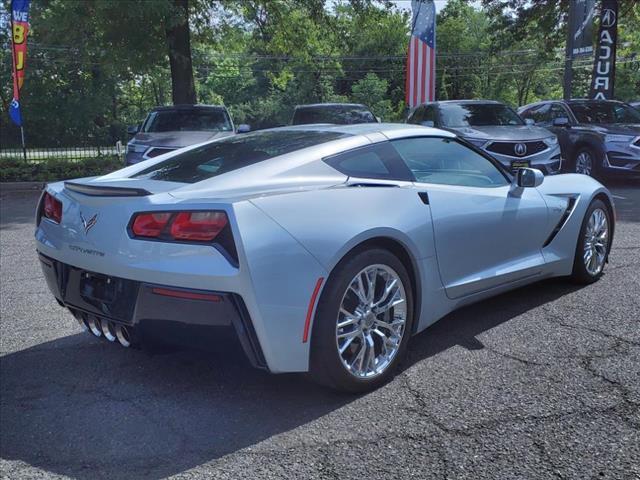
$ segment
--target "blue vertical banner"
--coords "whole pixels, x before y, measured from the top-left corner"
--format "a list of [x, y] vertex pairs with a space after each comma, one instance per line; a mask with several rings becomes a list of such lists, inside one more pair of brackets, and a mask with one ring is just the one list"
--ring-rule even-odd
[[13, 78], [13, 97], [10, 104], [9, 113], [11, 119], [17, 126], [22, 127], [22, 116], [20, 106], [20, 91], [24, 82], [27, 48], [27, 40], [29, 29], [29, 10], [30, 0], [12, 0], [11, 5], [11, 34], [12, 56]]

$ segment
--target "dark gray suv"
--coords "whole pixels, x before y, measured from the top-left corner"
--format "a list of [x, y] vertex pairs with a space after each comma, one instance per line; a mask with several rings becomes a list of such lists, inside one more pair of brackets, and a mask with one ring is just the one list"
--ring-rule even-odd
[[318, 103], [320, 104], [299, 105], [295, 107], [294, 113], [291, 121], [291, 125], [297, 125], [323, 123], [342, 124], [375, 123], [379, 121], [373, 114], [367, 106], [361, 104], [339, 103]]
[[[148, 115], [142, 124], [128, 128], [128, 133], [134, 137], [127, 143], [126, 158], [126, 164], [129, 165], [173, 151], [179, 148], [217, 138], [221, 138], [235, 133], [234, 126], [227, 109], [223, 106], [195, 105], [179, 105], [175, 106], [156, 107]], [[245, 125], [240, 125], [238, 132], [248, 131], [249, 127]]]
[[564, 155], [567, 160], [566, 166], [568, 171], [594, 176], [616, 173], [633, 176], [640, 175], [640, 112], [629, 105], [619, 101], [575, 99], [566, 101], [543, 101], [521, 107], [519, 111], [522, 117], [533, 121], [536, 125], [544, 127], [557, 135]]
[[507, 168], [512, 170], [531, 167], [541, 170], [545, 174], [555, 174], [560, 172], [562, 163], [561, 153], [556, 135], [543, 128], [532, 126], [524, 122], [513, 109], [497, 101], [477, 100], [457, 100], [432, 102], [417, 106], [408, 117], [407, 123], [439, 128], [451, 131], [477, 147], [482, 149], [498, 160]]

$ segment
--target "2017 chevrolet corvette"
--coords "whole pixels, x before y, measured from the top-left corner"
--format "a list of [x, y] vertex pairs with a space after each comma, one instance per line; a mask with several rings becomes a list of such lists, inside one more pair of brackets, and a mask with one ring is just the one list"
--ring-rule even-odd
[[126, 346], [151, 340], [191, 340], [201, 331], [234, 331], [252, 364], [273, 372], [309, 372], [319, 382], [343, 390], [362, 391], [377, 387], [392, 377], [411, 337], [459, 306], [546, 278], [567, 275], [580, 282], [594, 282], [603, 274], [614, 232], [614, 208], [610, 192], [594, 179], [577, 173], [544, 178], [540, 171], [521, 168], [514, 176], [492, 157], [446, 131], [410, 125], [366, 124], [346, 126], [309, 125], [261, 131], [189, 147], [99, 177], [49, 184], [37, 208], [36, 245], [46, 279], [56, 299], [95, 335]]

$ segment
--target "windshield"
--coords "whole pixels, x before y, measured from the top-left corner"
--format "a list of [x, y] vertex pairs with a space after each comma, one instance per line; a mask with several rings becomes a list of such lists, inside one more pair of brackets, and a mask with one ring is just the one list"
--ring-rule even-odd
[[579, 103], [569, 104], [579, 123], [597, 124], [640, 123], [640, 112], [625, 104], [614, 102], [594, 102], [588, 103]]
[[282, 131], [264, 131], [224, 138], [174, 156], [137, 173], [131, 177], [175, 182], [194, 183], [251, 165], [278, 156], [348, 136], [347, 134], [337, 132], [281, 130]]
[[228, 115], [225, 110], [177, 110], [155, 111], [150, 113], [145, 122], [142, 129], [143, 132], [163, 132], [186, 131], [232, 131], [232, 126]]
[[499, 104], [485, 104], [476, 103], [472, 104], [440, 104], [440, 112], [443, 126], [448, 127], [487, 126], [523, 125], [524, 123], [514, 110], [505, 105]]
[[299, 108], [295, 110], [292, 122], [293, 125], [311, 124], [320, 123], [342, 124], [375, 123], [377, 121], [373, 114], [365, 108], [357, 106], [332, 106], [328, 107], [311, 107]]

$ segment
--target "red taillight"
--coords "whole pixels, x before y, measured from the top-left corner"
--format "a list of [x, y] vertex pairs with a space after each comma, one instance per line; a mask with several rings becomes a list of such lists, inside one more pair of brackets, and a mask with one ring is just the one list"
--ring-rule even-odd
[[131, 228], [134, 235], [140, 237], [155, 238], [180, 241], [195, 241], [210, 242], [224, 229], [228, 222], [225, 212], [219, 211], [197, 211], [195, 212], [163, 212], [141, 213], [135, 215]]
[[132, 227], [133, 232], [136, 236], [149, 237], [159, 237], [171, 217], [171, 213], [143, 213], [136, 215]]
[[49, 219], [58, 224], [61, 222], [62, 214], [62, 202], [57, 199], [47, 192], [45, 192], [44, 196], [44, 200], [43, 213], [44, 217]]
[[214, 239], [227, 224], [227, 218], [225, 212], [206, 211], [208, 212], [184, 212], [178, 213], [172, 223], [170, 231], [172, 237], [177, 240], [204, 241], [210, 241]]

